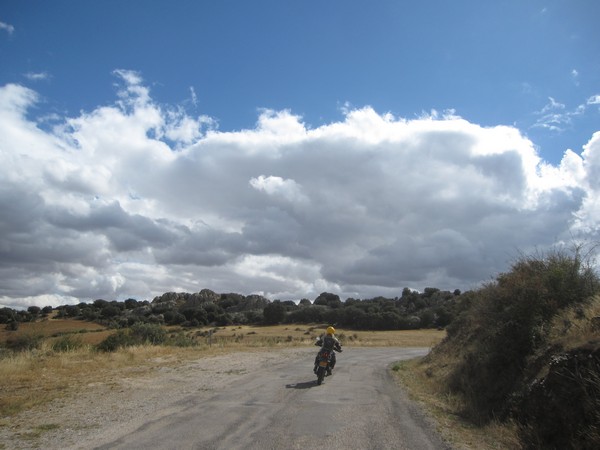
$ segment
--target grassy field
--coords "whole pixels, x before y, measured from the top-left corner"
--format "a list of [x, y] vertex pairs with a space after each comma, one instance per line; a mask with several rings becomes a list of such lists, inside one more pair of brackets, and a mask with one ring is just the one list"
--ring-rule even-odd
[[[201, 345], [210, 343], [217, 346], [239, 349], [283, 344], [290, 345], [311, 345], [319, 335], [325, 332], [327, 325], [277, 325], [275, 326], [236, 326], [184, 329], [177, 327], [166, 327], [172, 333], [182, 332], [194, 338]], [[85, 345], [96, 345], [115, 331], [92, 322], [70, 319], [48, 319], [31, 323], [21, 323], [17, 331], [0, 330], [0, 347], [11, 340], [38, 337], [50, 343], [65, 336], [71, 336]], [[442, 340], [445, 336], [445, 331], [431, 330], [361, 331], [338, 329], [336, 335], [343, 345], [358, 346], [390, 346], [413, 347], [430, 347]]]
[[[312, 345], [318, 337], [325, 332], [327, 325], [279, 325], [275, 326], [232, 326], [200, 331], [204, 335], [209, 331], [214, 331], [211, 338], [213, 345], [223, 345], [231, 348], [258, 347], [274, 345]], [[359, 331], [338, 329], [336, 335], [343, 346], [365, 347], [372, 346], [425, 347], [430, 347], [441, 341], [445, 336], [445, 331], [430, 330], [382, 331]]]
[[29, 322], [21, 323], [17, 331], [8, 331], [4, 327], [0, 328], [0, 345], [4, 345], [8, 341], [12, 340], [38, 336], [42, 338], [52, 340], [63, 336], [70, 335], [76, 336], [85, 344], [95, 345], [107, 337], [112, 331], [97, 323], [71, 319], [58, 319], [47, 318], [34, 322]]

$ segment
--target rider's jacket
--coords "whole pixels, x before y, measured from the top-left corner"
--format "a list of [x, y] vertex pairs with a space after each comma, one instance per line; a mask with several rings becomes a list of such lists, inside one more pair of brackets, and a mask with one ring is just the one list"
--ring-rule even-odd
[[341, 346], [339, 342], [335, 337], [330, 335], [326, 335], [325, 337], [320, 337], [317, 341], [315, 345], [321, 346], [326, 349], [330, 351], [336, 350], [340, 351], [341, 350]]

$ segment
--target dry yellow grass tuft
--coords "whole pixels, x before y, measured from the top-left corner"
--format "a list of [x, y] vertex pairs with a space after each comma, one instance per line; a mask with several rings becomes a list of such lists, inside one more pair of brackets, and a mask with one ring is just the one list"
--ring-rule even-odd
[[553, 343], [560, 345], [563, 349], [568, 350], [582, 346], [594, 339], [600, 339], [600, 296], [596, 296], [588, 302], [580, 305], [576, 305], [566, 309], [556, 316], [550, 325], [548, 333], [548, 340]]

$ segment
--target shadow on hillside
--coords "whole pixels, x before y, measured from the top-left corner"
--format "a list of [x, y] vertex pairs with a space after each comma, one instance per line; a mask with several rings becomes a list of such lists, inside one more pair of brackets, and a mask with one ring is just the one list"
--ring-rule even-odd
[[317, 386], [317, 384], [316, 379], [312, 381], [299, 383], [288, 384], [287, 383], [286, 388], [291, 389], [308, 389], [312, 387]]

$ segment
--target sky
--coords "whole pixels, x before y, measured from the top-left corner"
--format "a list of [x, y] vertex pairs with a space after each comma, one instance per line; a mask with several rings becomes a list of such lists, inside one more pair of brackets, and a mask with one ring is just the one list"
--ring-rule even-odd
[[597, 243], [600, 233], [600, 2], [594, 0], [412, 1], [314, 0], [126, 1], [105, 0], [101, 2], [2, 0], [0, 4], [0, 306], [19, 308], [133, 298], [147, 301], [165, 292], [197, 292], [205, 287], [220, 293], [260, 294], [272, 299], [313, 299], [326, 290], [343, 298], [400, 297], [403, 288], [475, 289], [508, 269], [518, 256], [582, 242]]

